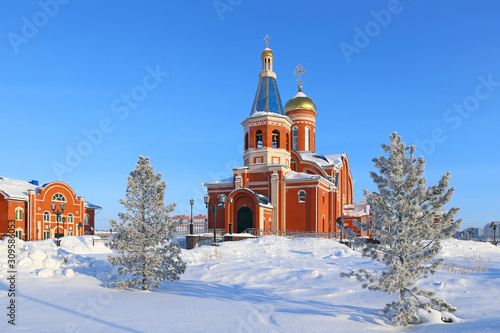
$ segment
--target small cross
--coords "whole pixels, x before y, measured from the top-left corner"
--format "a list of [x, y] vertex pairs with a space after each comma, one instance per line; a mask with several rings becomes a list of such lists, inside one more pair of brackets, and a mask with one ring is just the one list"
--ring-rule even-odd
[[266, 43], [266, 48], [268, 48], [269, 39], [270, 39], [272, 38], [268, 35], [266, 35], [264, 39], [264, 40]]
[[299, 90], [303, 81], [301, 79], [301, 74], [303, 74], [307, 71], [301, 66], [303, 65], [298, 64], [297, 68], [293, 73], [294, 75], [298, 75], [298, 79], [297, 80], [299, 83]]

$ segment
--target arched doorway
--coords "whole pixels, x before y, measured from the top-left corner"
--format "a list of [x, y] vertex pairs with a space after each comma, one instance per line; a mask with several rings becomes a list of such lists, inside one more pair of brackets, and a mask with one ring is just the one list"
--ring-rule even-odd
[[249, 228], [253, 228], [253, 214], [251, 209], [247, 207], [243, 207], [238, 210], [237, 215], [237, 233], [240, 233], [244, 231]]

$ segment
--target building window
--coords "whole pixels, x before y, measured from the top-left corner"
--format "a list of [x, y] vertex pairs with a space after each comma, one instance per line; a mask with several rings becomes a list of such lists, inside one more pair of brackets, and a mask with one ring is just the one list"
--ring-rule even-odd
[[50, 214], [47, 210], [45, 213], [44, 211], [43, 220], [45, 222], [50, 222]]
[[89, 216], [87, 213], [84, 218], [84, 225], [89, 225]]
[[292, 132], [293, 130], [292, 136], [293, 134], [293, 148], [294, 150], [298, 150], [298, 129], [297, 127], [293, 127]]
[[323, 199], [323, 205], [325, 202], [325, 195], [324, 191], [322, 195]]
[[23, 210], [19, 208], [18, 209], [17, 208], [15, 212], [16, 218], [16, 220], [22, 220]]
[[73, 214], [68, 214], [67, 222], [69, 223], [73, 223], [74, 221], [74, 219]]
[[262, 139], [262, 131], [260, 130], [259, 129], [256, 133], [256, 148], [262, 148], [263, 144]]
[[73, 232], [69, 232], [68, 231], [67, 236], [73, 236]]
[[272, 147], [275, 148], [280, 148], [280, 142], [279, 144], [280, 139], [280, 135], [279, 131], [275, 130], [272, 133]]
[[248, 133], [246, 133], [245, 136], [245, 143], [244, 141], [245, 146], [245, 150], [248, 150], [249, 146], [248, 141]]
[[44, 241], [45, 239], [49, 239], [50, 237], [50, 231], [44, 231], [43, 233], [43, 237]]
[[299, 203], [301, 203], [305, 202], [306, 198], [306, 194], [305, 191], [301, 190], [298, 194], [299, 194]]
[[288, 152], [289, 148], [289, 135], [290, 134], [286, 133], [286, 149]]
[[22, 236], [23, 234], [22, 230], [16, 230], [15, 233], [16, 237], [20, 239], [21, 240], [22, 240]]
[[52, 198], [52, 201], [65, 202], [66, 200], [64, 196], [60, 193], [56, 193]]
[[305, 151], [309, 151], [309, 147], [310, 147], [309, 143], [310, 139], [310, 129], [311, 128], [307, 127], [305, 129]]

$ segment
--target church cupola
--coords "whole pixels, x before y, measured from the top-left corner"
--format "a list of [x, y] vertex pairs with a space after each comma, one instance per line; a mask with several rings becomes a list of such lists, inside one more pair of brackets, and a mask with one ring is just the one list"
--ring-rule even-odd
[[276, 81], [276, 75], [273, 71], [273, 65], [274, 55], [268, 44], [269, 36], [265, 37], [266, 47], [261, 54], [262, 65], [262, 69], [259, 75], [259, 81], [249, 117], [241, 124], [244, 126], [244, 134], [245, 152], [244, 157], [245, 165], [269, 164], [290, 166], [290, 152], [291, 148], [290, 133], [292, 121], [284, 115], [284, 111]]
[[252, 106], [250, 114], [251, 115], [258, 112], [275, 113], [284, 115], [283, 108], [276, 80], [276, 73], [273, 72], [273, 63], [274, 55], [268, 44], [270, 37], [267, 35], [265, 39], [266, 43], [266, 47], [261, 54], [262, 66], [262, 70], [259, 76], [259, 82]]
[[317, 115], [316, 105], [312, 99], [302, 92], [302, 87], [301, 74], [304, 74], [306, 70], [299, 64], [293, 73], [298, 76], [298, 92], [285, 104], [284, 113], [293, 121], [292, 130], [292, 149], [298, 151], [315, 151], [315, 119]]

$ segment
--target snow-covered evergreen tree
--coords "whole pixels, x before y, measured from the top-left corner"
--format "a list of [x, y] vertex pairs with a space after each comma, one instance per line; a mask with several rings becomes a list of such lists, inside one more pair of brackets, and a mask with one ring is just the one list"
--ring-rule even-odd
[[436, 297], [434, 293], [424, 290], [416, 286], [416, 282], [436, 272], [443, 261], [434, 259], [441, 249], [440, 240], [451, 237], [459, 228], [461, 220], [451, 223], [459, 208], [452, 208], [446, 212], [441, 208], [450, 201], [455, 188], [449, 188], [450, 172], [444, 174], [437, 185], [426, 187], [426, 181], [423, 177], [425, 166], [424, 157], [414, 158], [415, 146], [407, 147], [396, 133], [390, 135], [391, 145], [382, 145], [383, 150], [388, 153], [388, 157], [373, 158], [374, 166], [379, 169], [379, 174], [372, 172], [370, 174], [378, 188], [379, 193], [364, 191], [365, 197], [373, 212], [372, 225], [357, 223], [359, 227], [370, 230], [374, 239], [378, 240], [381, 244], [366, 244], [362, 251], [363, 255], [379, 261], [387, 266], [386, 270], [370, 272], [363, 268], [356, 272], [342, 273], [344, 277], [356, 277], [358, 281], [363, 282], [362, 287], [370, 290], [381, 291], [398, 296], [398, 301], [387, 304], [385, 311], [394, 324], [403, 326], [421, 322], [416, 309], [447, 311], [453, 312], [457, 310], [443, 300]]
[[127, 213], [119, 213], [120, 223], [114, 220], [110, 221], [111, 226], [117, 233], [116, 237], [110, 242], [110, 247], [118, 252], [118, 256], [108, 256], [108, 262], [113, 266], [118, 266], [117, 271], [119, 275], [126, 275], [126, 277], [109, 285], [121, 288], [129, 288], [139, 286], [144, 290], [150, 290], [157, 287], [161, 281], [168, 280], [172, 281], [179, 280], [186, 267], [181, 258], [181, 251], [177, 243], [172, 241], [175, 225], [171, 220], [169, 213], [174, 210], [175, 204], [165, 205], [164, 198], [166, 183], [161, 180], [162, 174], [154, 174], [154, 168], [150, 165], [148, 157], [139, 156], [138, 164], [127, 178], [128, 183], [126, 193], [126, 200], [120, 199], [120, 203], [125, 207]]

